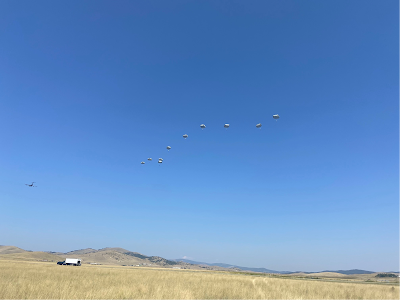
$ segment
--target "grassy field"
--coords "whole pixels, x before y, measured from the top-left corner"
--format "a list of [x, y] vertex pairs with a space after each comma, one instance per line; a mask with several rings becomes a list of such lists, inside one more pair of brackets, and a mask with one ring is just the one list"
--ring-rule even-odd
[[261, 275], [251, 275], [229, 272], [159, 269], [131, 268], [115, 266], [96, 266], [84, 265], [79, 267], [67, 266], [59, 266], [54, 263], [6, 261], [0, 260], [0, 299], [7, 299], [152, 299], [399, 299], [399, 286], [393, 285], [342, 283], [274, 278]]

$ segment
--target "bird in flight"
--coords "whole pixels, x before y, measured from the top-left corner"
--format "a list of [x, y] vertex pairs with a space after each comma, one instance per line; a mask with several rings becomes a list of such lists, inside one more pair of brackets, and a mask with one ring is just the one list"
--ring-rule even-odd
[[24, 184], [30, 187], [36, 187], [38, 186], [34, 186], [34, 184], [35, 182], [30, 183], [32, 184]]

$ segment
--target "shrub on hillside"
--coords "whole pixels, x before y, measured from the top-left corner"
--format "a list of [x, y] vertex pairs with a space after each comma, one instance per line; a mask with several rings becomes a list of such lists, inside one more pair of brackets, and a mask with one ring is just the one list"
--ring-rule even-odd
[[380, 273], [375, 276], [376, 277], [392, 277], [396, 278], [398, 276], [392, 273]]

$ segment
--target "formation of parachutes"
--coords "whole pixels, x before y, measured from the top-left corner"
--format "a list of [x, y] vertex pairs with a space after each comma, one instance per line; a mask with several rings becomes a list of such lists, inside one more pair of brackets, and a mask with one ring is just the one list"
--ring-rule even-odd
[[[273, 118], [273, 119], [277, 120], [281, 117], [277, 114], [276, 114], [272, 116]], [[261, 129], [262, 125], [263, 124], [259, 123], [257, 125], [256, 123], [256, 128], [257, 128]], [[201, 124], [200, 127], [202, 130], [207, 127], [206, 126], [205, 124]], [[230, 124], [224, 124], [224, 128], [228, 129], [230, 126]], [[158, 163], [162, 164], [163, 160], [163, 158], [159, 158], [158, 161]], [[187, 139], [189, 135], [185, 134], [183, 136], [184, 139]], [[171, 146], [167, 146], [166, 148], [168, 151], [172, 148]], [[152, 158], [149, 158], [146, 160], [151, 161], [152, 161]], [[145, 164], [144, 160], [143, 162], [142, 160], [141, 164]]]

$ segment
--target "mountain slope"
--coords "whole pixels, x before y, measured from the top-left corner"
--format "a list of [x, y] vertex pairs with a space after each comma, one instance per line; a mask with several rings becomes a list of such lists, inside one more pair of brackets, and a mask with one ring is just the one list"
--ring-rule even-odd
[[91, 248], [87, 248], [87, 249], [76, 250], [65, 253], [65, 255], [78, 255], [90, 253], [96, 252], [97, 250]]
[[19, 253], [27, 252], [27, 251], [17, 247], [13, 246], [0, 246], [0, 255], [4, 254]]
[[[93, 263], [104, 264], [144, 266], [165, 267], [176, 267], [188, 269], [209, 270], [217, 270], [246, 271], [277, 274], [295, 274], [300, 272], [303, 274], [323, 274], [332, 276], [336, 274], [351, 275], [368, 275], [376, 272], [355, 269], [351, 270], [339, 270], [315, 272], [304, 272], [298, 271], [294, 272], [284, 271], [277, 271], [264, 268], [255, 268], [245, 267], [222, 263], [207, 263], [184, 259], [167, 259], [157, 256], [147, 256], [137, 252], [133, 252], [122, 248], [114, 247], [110, 247], [97, 250], [89, 248], [71, 251], [66, 253], [54, 252], [37, 252], [27, 251], [14, 246], [0, 246], [0, 259], [19, 260], [36, 260], [59, 261], [68, 258], [79, 258], [83, 260], [83, 263]], [[326, 274], [328, 273], [336, 273], [334, 274]]]
[[321, 271], [321, 273], [324, 272], [331, 272], [343, 274], [347, 275], [364, 274], [371, 274], [376, 272], [367, 271], [365, 270], [353, 269], [351, 270], [344, 270], [326, 271]]
[[286, 271], [277, 271], [264, 268], [254, 268], [244, 267], [233, 265], [221, 263], [210, 263], [200, 262], [184, 259], [175, 259], [175, 261], [179, 261], [188, 263], [193, 264], [213, 266], [218, 266], [226, 268], [234, 268], [239, 269], [245, 271], [249, 271], [266, 273], [281, 274], [293, 274], [301, 272], [301, 273], [306, 274], [328, 273], [333, 273], [347, 275], [370, 274], [375, 273], [375, 272], [363, 270], [356, 269], [348, 270], [331, 270], [316, 272], [304, 272], [298, 271], [294, 272]]
[[18, 253], [0, 254], [0, 259], [9, 260], [13, 260], [32, 261], [59, 261], [64, 260], [64, 258], [50, 253], [44, 252], [32, 252], [24, 251], [26, 252]]
[[244, 267], [233, 265], [222, 263], [208, 263], [200, 262], [184, 259], [175, 259], [175, 261], [184, 262], [192, 264], [203, 265], [212, 266], [216, 266], [224, 268], [235, 269], [239, 269], [245, 271], [259, 272], [266, 273], [283, 274], [287, 274], [292, 272], [280, 271], [271, 270], [264, 268], [256, 268]]
[[83, 263], [115, 264], [120, 265], [137, 265], [166, 266], [178, 265], [177, 262], [168, 260], [161, 257], [155, 256], [147, 256], [136, 252], [132, 252], [128, 250], [121, 248], [105, 248], [97, 250], [90, 248], [86, 248], [88, 249], [84, 249], [67, 252], [65, 256], [70, 258], [79, 258], [83, 260]]

